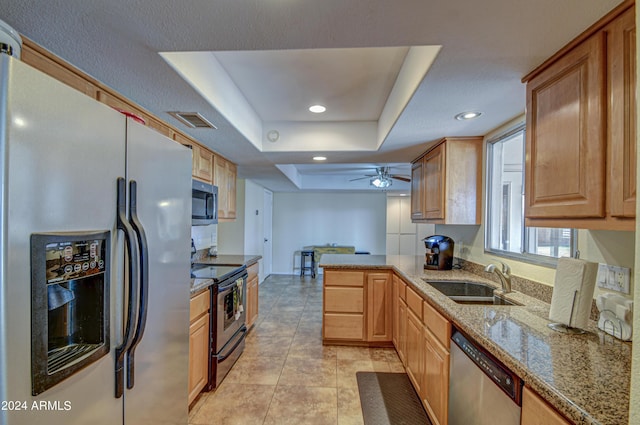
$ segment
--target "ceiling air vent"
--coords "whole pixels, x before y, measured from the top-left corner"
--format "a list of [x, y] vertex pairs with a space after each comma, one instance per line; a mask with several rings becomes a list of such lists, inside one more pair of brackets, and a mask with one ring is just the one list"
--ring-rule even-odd
[[177, 112], [167, 112], [171, 115], [180, 121], [184, 124], [191, 128], [208, 128], [217, 129], [217, 127], [211, 123], [198, 113], [194, 112]]

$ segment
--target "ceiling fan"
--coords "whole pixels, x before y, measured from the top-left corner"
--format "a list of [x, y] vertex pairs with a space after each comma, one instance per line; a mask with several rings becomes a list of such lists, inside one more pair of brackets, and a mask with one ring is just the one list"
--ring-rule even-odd
[[390, 167], [377, 167], [375, 170], [377, 174], [367, 174], [363, 177], [358, 178], [349, 180], [349, 181], [353, 181], [360, 180], [368, 178], [370, 179], [370, 185], [374, 186], [378, 188], [386, 188], [392, 185], [394, 179], [409, 182], [412, 180], [407, 176], [403, 175], [390, 174]]

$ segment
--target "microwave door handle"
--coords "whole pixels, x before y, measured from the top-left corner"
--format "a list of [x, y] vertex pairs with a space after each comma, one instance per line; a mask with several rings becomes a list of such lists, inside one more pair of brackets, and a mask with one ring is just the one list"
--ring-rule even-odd
[[129, 208], [132, 227], [136, 233], [137, 239], [139, 245], [140, 271], [139, 309], [137, 326], [134, 337], [127, 355], [127, 388], [132, 389], [134, 385], [135, 367], [135, 349], [142, 339], [145, 331], [148, 308], [149, 274], [149, 253], [146, 235], [143, 227], [137, 215], [137, 182], [134, 180], [130, 180], [130, 204]]
[[124, 361], [126, 353], [131, 345], [134, 331], [134, 319], [136, 315], [135, 307], [137, 304], [137, 292], [134, 288], [138, 278], [138, 263], [137, 259], [138, 255], [137, 246], [134, 242], [135, 240], [135, 233], [126, 216], [126, 188], [124, 178], [117, 178], [117, 229], [123, 231], [126, 246], [128, 255], [128, 297], [129, 303], [127, 307], [127, 317], [122, 344], [116, 347], [115, 354], [115, 398], [122, 397], [124, 390]]

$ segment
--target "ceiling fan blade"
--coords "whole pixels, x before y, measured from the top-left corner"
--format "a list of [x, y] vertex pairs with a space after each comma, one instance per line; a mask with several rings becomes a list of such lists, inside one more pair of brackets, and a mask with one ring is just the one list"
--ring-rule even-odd
[[407, 182], [411, 182], [411, 180], [410, 178], [397, 175], [391, 175], [390, 177], [394, 179], [395, 179]]
[[355, 181], [365, 179], [372, 177], [373, 176], [366, 176], [362, 177], [353, 179], [348, 180], [350, 181]]

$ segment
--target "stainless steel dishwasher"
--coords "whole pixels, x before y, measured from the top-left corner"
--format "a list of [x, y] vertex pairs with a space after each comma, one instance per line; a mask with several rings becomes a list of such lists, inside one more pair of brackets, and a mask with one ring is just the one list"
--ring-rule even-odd
[[481, 347], [454, 328], [451, 337], [452, 342], [450, 352], [450, 372], [448, 425], [516, 425], [520, 424], [522, 383], [521, 379]]

